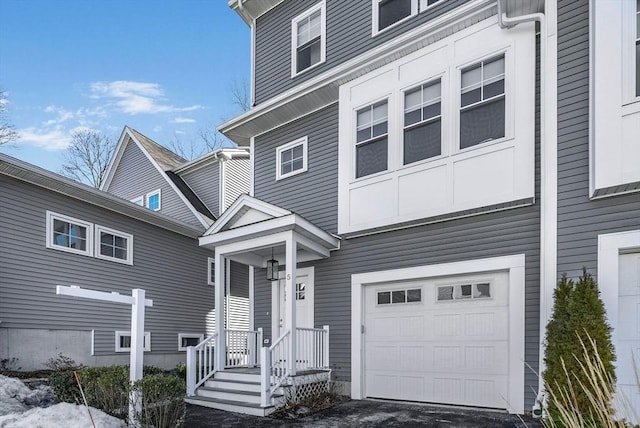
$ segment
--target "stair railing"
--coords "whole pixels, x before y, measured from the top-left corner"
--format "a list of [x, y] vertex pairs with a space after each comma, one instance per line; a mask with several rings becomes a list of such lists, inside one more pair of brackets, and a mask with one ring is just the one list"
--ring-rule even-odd
[[261, 407], [269, 407], [272, 403], [271, 399], [276, 390], [285, 382], [289, 375], [287, 360], [289, 354], [291, 343], [291, 333], [290, 330], [283, 334], [269, 347], [262, 347], [261, 352]]
[[259, 356], [258, 351], [262, 343], [262, 329], [256, 330], [258, 331], [225, 329], [226, 347], [226, 359], [225, 368], [240, 367], [256, 367], [259, 363]]
[[218, 334], [217, 332], [208, 337], [196, 346], [191, 346], [187, 347], [186, 363], [187, 373], [187, 396], [194, 396], [196, 389], [214, 374], [218, 370], [215, 366], [215, 346]]
[[296, 371], [329, 369], [329, 326], [325, 325], [322, 329], [312, 328], [296, 328]]

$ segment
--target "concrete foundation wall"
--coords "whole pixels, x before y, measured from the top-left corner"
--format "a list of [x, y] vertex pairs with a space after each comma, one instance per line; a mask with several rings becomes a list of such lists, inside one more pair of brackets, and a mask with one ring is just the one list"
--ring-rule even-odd
[[[51, 358], [57, 358], [60, 353], [73, 359], [76, 363], [91, 366], [129, 365], [129, 352], [108, 355], [91, 356], [91, 331], [56, 330], [38, 329], [16, 329], [0, 328], [0, 360], [16, 358], [15, 367], [8, 367], [16, 370], [19, 366], [21, 371], [29, 371], [45, 369], [44, 363]], [[144, 365], [154, 366], [167, 370], [174, 369], [178, 363], [186, 361], [186, 352], [177, 352], [173, 353], [144, 353]]]

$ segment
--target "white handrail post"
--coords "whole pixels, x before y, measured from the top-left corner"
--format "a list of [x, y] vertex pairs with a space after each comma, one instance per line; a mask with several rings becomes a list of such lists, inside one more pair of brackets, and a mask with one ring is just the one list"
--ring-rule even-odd
[[260, 364], [261, 360], [260, 359], [260, 355], [257, 355], [258, 350], [261, 350], [263, 345], [263, 328], [261, 327], [257, 329], [258, 333], [256, 343], [256, 354], [254, 358], [254, 361], [256, 366]]
[[[132, 289], [133, 302], [132, 306], [131, 331], [130, 373], [130, 383], [132, 385], [143, 377], [143, 362], [144, 340], [145, 306], [145, 289]], [[129, 405], [129, 424], [133, 426], [139, 426], [135, 418], [136, 414], [141, 412], [141, 402], [138, 391], [132, 390]]]
[[261, 347], [260, 360], [261, 370], [260, 368], [261, 390], [261, 407], [268, 407], [271, 403], [271, 390], [270, 392], [271, 386], [270, 377], [271, 369], [270, 352], [268, 347]]
[[330, 367], [329, 360], [329, 325], [324, 325], [322, 330], [325, 330], [324, 339], [324, 354], [323, 359], [324, 359], [323, 363], [325, 368], [326, 368]]
[[195, 396], [196, 372], [196, 354], [194, 346], [188, 346], [186, 355], [187, 393], [188, 396]]

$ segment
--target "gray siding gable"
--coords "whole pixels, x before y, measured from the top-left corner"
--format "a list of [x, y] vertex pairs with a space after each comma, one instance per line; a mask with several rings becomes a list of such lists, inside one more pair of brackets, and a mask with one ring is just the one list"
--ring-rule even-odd
[[105, 190], [120, 197], [130, 200], [161, 188], [161, 213], [175, 218], [198, 227], [203, 226], [193, 213], [169, 183], [167, 178], [153, 165], [148, 157], [133, 140], [129, 137], [119, 162], [114, 167], [113, 177]]
[[447, 0], [372, 38], [372, 1], [360, 0], [356, 1], [326, 0], [326, 59], [325, 63], [291, 79], [291, 20], [317, 4], [319, 0], [287, 0], [256, 20], [255, 59], [255, 103], [260, 104], [357, 56], [361, 53], [370, 50], [391, 40], [464, 4], [468, 0]]
[[220, 179], [220, 169], [219, 162], [215, 161], [195, 170], [179, 174], [181, 177], [189, 186], [209, 209], [214, 215], [220, 215], [219, 203]]

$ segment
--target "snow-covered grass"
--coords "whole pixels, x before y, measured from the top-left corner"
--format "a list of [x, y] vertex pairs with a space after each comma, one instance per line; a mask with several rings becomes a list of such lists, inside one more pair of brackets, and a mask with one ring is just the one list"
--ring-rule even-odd
[[[0, 428], [47, 428], [51, 427], [80, 428], [91, 427], [91, 422], [86, 407], [68, 403], [53, 404], [55, 397], [50, 387], [40, 386], [32, 390], [19, 380], [0, 375]], [[127, 426], [123, 421], [94, 408], [90, 408], [93, 419], [97, 427], [104, 428], [123, 428]]]

